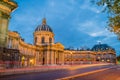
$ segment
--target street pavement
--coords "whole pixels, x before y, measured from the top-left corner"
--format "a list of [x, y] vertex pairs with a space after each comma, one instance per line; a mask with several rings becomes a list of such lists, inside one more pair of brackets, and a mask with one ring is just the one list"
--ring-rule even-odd
[[109, 69], [110, 70], [107, 70], [100, 72], [87, 75], [79, 77], [72, 79], [73, 80], [120, 80], [120, 66], [117, 66], [117, 67]]
[[[57, 79], [60, 80], [61, 78], [68, 77], [68, 76], [78, 75], [78, 74], [83, 74], [83, 73], [91, 72], [91, 71], [101, 70], [101, 69], [112, 68], [102, 72], [93, 73], [94, 76], [92, 76], [92, 74], [89, 74], [81, 77], [74, 78], [73, 80], [110, 80], [110, 79], [108, 79], [106, 78], [106, 79], [102, 78], [101, 77], [106, 77], [106, 75], [109, 75], [110, 76], [110, 75], [113, 75], [113, 77], [111, 78], [111, 80], [115, 80], [115, 79], [112, 79], [112, 78], [117, 77], [118, 78], [118, 80], [120, 80], [120, 78], [118, 76], [120, 76], [120, 70], [119, 69], [120, 69], [120, 66], [117, 65], [117, 66], [116, 65], [102, 65], [102, 66], [87, 67], [87, 68], [74, 68], [75, 66], [71, 66], [71, 68], [73, 68], [73, 69], [68, 68], [68, 69], [54, 70], [54, 71], [47, 71], [47, 72], [36, 72], [37, 73], [17, 74], [17, 75], [12, 75], [12, 76], [2, 76], [2, 77], [0, 77], [0, 80], [57, 80]], [[88, 76], [91, 76], [88, 78]], [[97, 77], [97, 76], [100, 76], [100, 77]], [[101, 78], [101, 79], [99, 79], [99, 78]], [[111, 73], [113, 73], [111, 74]], [[100, 74], [98, 75], [98, 74]], [[116, 75], [114, 76], [114, 75]], [[87, 76], [87, 78], [86, 77]], [[89, 78], [91, 78], [89, 79]], [[92, 78], [93, 78], [93, 79]], [[97, 79], [98, 78], [98, 79]]]

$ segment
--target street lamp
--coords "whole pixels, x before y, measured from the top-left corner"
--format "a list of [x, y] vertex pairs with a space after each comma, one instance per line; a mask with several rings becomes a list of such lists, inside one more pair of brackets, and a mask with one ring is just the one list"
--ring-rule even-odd
[[104, 62], [104, 59], [102, 59], [102, 62]]
[[98, 59], [100, 63], [100, 57], [98, 55]]
[[108, 60], [107, 58], [107, 62], [110, 62], [109, 58]]

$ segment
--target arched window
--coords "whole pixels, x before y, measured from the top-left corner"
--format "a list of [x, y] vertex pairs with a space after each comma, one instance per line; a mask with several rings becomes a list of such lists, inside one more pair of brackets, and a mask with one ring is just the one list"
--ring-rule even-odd
[[41, 39], [41, 43], [45, 43], [45, 38], [43, 36]]
[[35, 37], [35, 42], [37, 42], [37, 37]]
[[49, 43], [52, 43], [52, 38], [49, 38]]

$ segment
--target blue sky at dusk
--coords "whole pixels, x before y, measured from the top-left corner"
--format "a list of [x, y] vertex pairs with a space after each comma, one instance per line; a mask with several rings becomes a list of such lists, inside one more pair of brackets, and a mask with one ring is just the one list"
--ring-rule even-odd
[[93, 5], [90, 1], [91, 0], [14, 0], [18, 3], [19, 7], [11, 14], [11, 18], [9, 26], [9, 30], [13, 31], [17, 31], [20, 33], [21, 37], [25, 39], [25, 42], [33, 44], [33, 32], [34, 32], [36, 27], [41, 24], [43, 18], [46, 17], [47, 21], [47, 24], [53, 29], [55, 36], [55, 42], [60, 42], [66, 47], [72, 46], [75, 48], [85, 47], [85, 46], [90, 48], [92, 47], [99, 42], [107, 44], [111, 46], [117, 50], [117, 54], [119, 54], [120, 50], [119, 48], [120, 42], [118, 39], [117, 41], [117, 36], [107, 30], [106, 25], [107, 27], [106, 21], [107, 23], [107, 17], [106, 13], [102, 13], [102, 11], [104, 7], [97, 7], [97, 5]]

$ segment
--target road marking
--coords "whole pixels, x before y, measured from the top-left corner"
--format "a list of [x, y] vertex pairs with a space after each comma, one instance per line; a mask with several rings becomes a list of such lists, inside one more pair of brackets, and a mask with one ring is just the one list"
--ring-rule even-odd
[[91, 65], [87, 65], [77, 66], [72, 66], [69, 68], [67, 69], [70, 70], [74, 70], [82, 68], [86, 68], [90, 67], [101, 66], [99, 67], [103, 66], [108, 65], [110, 64], [95, 64]]
[[80, 74], [71, 76], [66, 77], [57, 79], [55, 80], [71, 80], [78, 77], [85, 76], [86, 75], [95, 73], [100, 72], [113, 68], [114, 67], [109, 67], [111, 68], [107, 68], [98, 70], [93, 71]]

